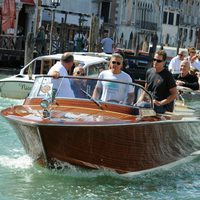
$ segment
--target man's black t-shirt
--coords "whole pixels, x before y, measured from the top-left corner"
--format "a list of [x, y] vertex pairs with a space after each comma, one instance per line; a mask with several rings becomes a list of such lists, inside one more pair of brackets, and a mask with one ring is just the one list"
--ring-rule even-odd
[[[172, 74], [167, 69], [163, 69], [161, 72], [157, 73], [154, 68], [150, 68], [147, 72], [146, 76], [147, 90], [152, 93], [153, 99], [160, 101], [167, 98], [171, 95], [170, 90], [172, 88], [176, 87], [176, 84]], [[166, 110], [171, 112], [173, 111], [174, 103], [175, 102], [171, 102], [171, 103], [164, 105], [164, 106]]]

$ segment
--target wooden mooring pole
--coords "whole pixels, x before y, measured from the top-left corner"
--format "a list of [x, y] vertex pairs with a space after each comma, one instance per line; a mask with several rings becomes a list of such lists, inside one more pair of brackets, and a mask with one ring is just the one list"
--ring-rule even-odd
[[25, 50], [24, 61], [24, 65], [28, 64], [33, 58], [34, 46], [35, 42], [34, 41], [34, 34], [31, 32], [30, 31], [27, 35], [25, 45]]

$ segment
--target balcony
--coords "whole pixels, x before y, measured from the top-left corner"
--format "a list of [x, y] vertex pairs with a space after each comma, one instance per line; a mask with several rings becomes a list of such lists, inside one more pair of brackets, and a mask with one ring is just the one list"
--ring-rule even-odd
[[165, 6], [167, 7], [174, 8], [175, 9], [180, 8], [181, 3], [177, 1], [165, 1]]
[[135, 26], [137, 29], [152, 30], [150, 31], [154, 30], [152, 31], [157, 31], [157, 23], [150, 22], [146, 21], [141, 21], [137, 20]]

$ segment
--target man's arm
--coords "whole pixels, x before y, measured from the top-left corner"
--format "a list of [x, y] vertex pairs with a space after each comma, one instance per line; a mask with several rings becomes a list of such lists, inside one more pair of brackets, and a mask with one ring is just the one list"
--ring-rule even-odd
[[[137, 103], [138, 103], [145, 100], [145, 93], [146, 95], [145, 91], [142, 91], [142, 92], [140, 96], [137, 101]], [[147, 91], [147, 83], [145, 83], [145, 88]]]
[[161, 100], [162, 101], [153, 100], [154, 104], [158, 106], [162, 106], [170, 103], [176, 99], [177, 95], [177, 88], [175, 87], [172, 88], [168, 91], [170, 91], [170, 95], [165, 99]]
[[133, 91], [132, 93], [128, 93], [127, 100], [126, 98], [125, 104], [130, 105], [134, 102], [135, 95]]
[[61, 75], [60, 74], [59, 72], [54, 70], [55, 71], [51, 71], [48, 75], [52, 76], [53, 78], [57, 78]]

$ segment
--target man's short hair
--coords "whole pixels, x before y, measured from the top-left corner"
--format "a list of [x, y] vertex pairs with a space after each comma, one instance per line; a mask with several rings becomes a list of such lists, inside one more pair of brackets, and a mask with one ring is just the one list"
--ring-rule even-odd
[[74, 56], [70, 53], [67, 52], [63, 54], [61, 58], [61, 61], [66, 63], [71, 62], [75, 61], [74, 60]]
[[182, 61], [181, 61], [180, 65], [184, 65], [185, 66], [189, 69], [190, 69], [190, 62], [188, 60], [184, 60]]
[[163, 57], [163, 61], [165, 61], [167, 58], [167, 53], [163, 50], [158, 50], [158, 52], [157, 50], [155, 54], [157, 54]]
[[124, 59], [122, 55], [118, 53], [113, 53], [111, 57], [112, 58], [118, 58], [122, 59], [123, 62], [123, 58]]
[[183, 50], [180, 50], [178, 54], [179, 55], [183, 55], [185, 57], [187, 54], [187, 52]]

